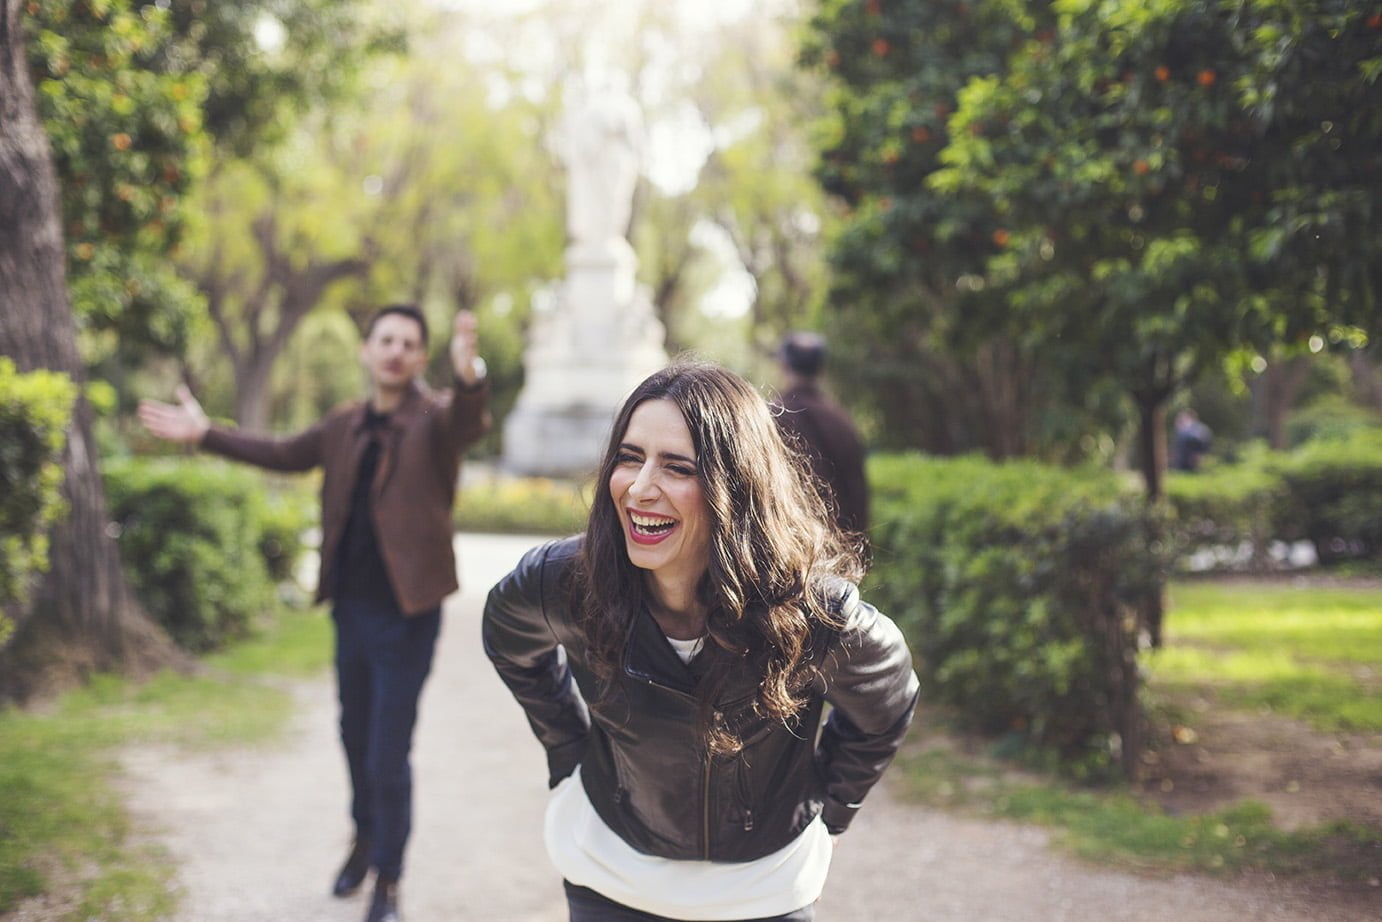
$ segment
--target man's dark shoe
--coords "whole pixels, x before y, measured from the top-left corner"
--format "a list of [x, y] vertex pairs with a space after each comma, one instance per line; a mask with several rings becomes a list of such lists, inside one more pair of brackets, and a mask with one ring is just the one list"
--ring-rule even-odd
[[401, 922], [401, 918], [398, 908], [398, 883], [394, 881], [377, 880], [369, 910], [364, 922]]
[[359, 887], [364, 880], [370, 868], [368, 840], [357, 836], [351, 851], [333, 883], [332, 892], [334, 896], [343, 898], [352, 895]]

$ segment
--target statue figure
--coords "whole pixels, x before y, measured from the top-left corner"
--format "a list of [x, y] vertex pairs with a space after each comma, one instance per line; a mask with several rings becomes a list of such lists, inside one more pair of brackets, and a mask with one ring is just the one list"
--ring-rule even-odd
[[635, 101], [626, 94], [607, 92], [594, 94], [568, 114], [562, 134], [562, 154], [568, 168], [567, 208], [567, 228], [574, 245], [604, 244], [613, 239], [625, 239], [628, 230], [643, 148], [643, 128], [641, 114]]

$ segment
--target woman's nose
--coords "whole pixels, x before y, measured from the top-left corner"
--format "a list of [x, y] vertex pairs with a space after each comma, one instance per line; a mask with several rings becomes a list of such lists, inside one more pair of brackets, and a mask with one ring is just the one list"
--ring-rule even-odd
[[655, 497], [657, 489], [655, 470], [652, 464], [643, 464], [630, 488], [630, 494], [636, 499], [650, 499]]

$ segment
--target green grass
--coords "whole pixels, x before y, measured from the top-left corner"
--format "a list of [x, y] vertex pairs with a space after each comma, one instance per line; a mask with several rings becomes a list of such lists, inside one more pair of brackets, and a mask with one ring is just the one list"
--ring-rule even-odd
[[[1186, 581], [1171, 585], [1165, 649], [1145, 655], [1149, 693], [1162, 720], [1186, 707], [1190, 693], [1225, 709], [1270, 710], [1304, 719], [1322, 731], [1382, 729], [1382, 588], [1319, 588], [1233, 582]], [[1342, 821], [1286, 833], [1273, 825], [1268, 807], [1249, 800], [1206, 815], [1172, 816], [1123, 789], [1094, 790], [1077, 788], [1046, 776], [1020, 774], [992, 753], [976, 755], [936, 748], [905, 753], [899, 759], [909, 791], [922, 802], [978, 814], [1036, 823], [1053, 829], [1055, 838], [1079, 855], [1124, 866], [1176, 870], [1229, 871], [1251, 867], [1275, 872], [1326, 871], [1344, 878], [1376, 875], [1375, 856], [1382, 847], [1382, 830]]]
[[1052, 829], [1056, 841], [1084, 858], [1123, 867], [1151, 870], [1226, 872], [1251, 868], [1276, 872], [1327, 871], [1354, 879], [1374, 872], [1366, 853], [1382, 847], [1382, 831], [1342, 821], [1287, 833], [1274, 827], [1268, 807], [1250, 800], [1210, 814], [1172, 817], [1122, 791], [1079, 790], [1057, 782], [1017, 774], [993, 758], [936, 748], [904, 753], [899, 760], [909, 793], [918, 800], [931, 805], [979, 815], [1035, 823]]
[[287, 691], [262, 676], [307, 675], [325, 667], [330, 657], [330, 619], [317, 612], [285, 615], [262, 636], [204, 661], [205, 669], [193, 677], [166, 673], [140, 684], [102, 675], [41, 711], [0, 711], [0, 914], [11, 910], [24, 898], [58, 890], [75, 894], [67, 918], [134, 922], [166, 917], [174, 906], [168, 857], [136, 835], [115, 787], [115, 750], [130, 743], [157, 742], [197, 748], [270, 739], [283, 729], [292, 707]]
[[1230, 583], [1185, 582], [1172, 585], [1165, 648], [1145, 657], [1153, 686], [1177, 689], [1207, 686], [1224, 705], [1249, 709], [1265, 708], [1305, 720], [1320, 730], [1382, 730], [1382, 588], [1340, 589]]
[[1191, 641], [1249, 652], [1289, 651], [1294, 658], [1342, 663], [1382, 664], [1382, 588], [1318, 588], [1264, 584], [1196, 582], [1175, 582], [1170, 589], [1170, 611], [1167, 617], [1168, 647]]

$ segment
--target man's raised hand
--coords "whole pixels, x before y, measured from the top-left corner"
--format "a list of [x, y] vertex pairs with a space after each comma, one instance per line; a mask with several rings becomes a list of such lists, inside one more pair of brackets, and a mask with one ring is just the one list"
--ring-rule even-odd
[[176, 392], [179, 403], [174, 405], [152, 400], [142, 400], [139, 407], [139, 417], [146, 429], [159, 438], [186, 444], [198, 444], [211, 426], [201, 406], [185, 385], [179, 385]]
[[450, 345], [450, 355], [455, 375], [467, 385], [473, 385], [483, 374], [483, 365], [478, 361], [477, 346], [478, 320], [472, 311], [463, 310], [458, 312], [453, 323], [453, 333]]

